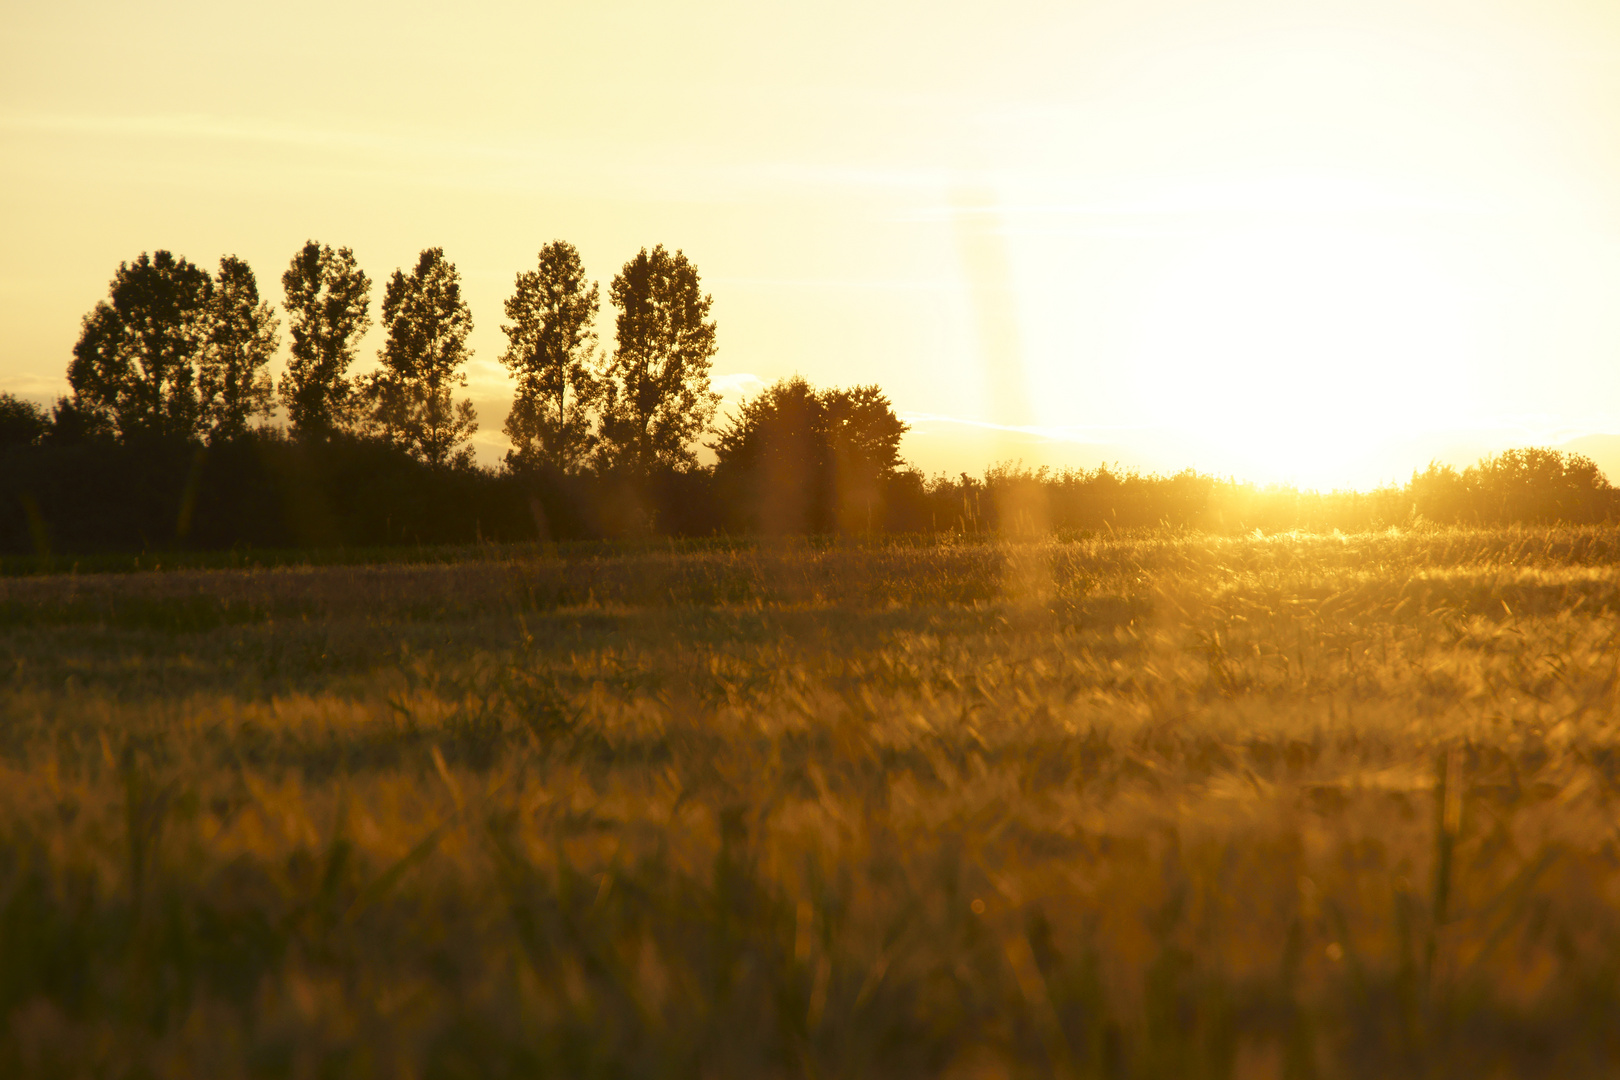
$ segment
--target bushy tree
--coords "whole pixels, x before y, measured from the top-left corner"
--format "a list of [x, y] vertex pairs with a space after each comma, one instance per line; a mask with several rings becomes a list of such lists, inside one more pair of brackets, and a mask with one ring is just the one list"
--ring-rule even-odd
[[361, 337], [370, 324], [369, 309], [370, 278], [357, 267], [351, 248], [334, 249], [311, 240], [297, 253], [282, 278], [291, 337], [291, 358], [277, 388], [294, 432], [319, 436], [347, 426], [353, 414], [353, 385], [346, 375]]
[[52, 410], [49, 430], [44, 437], [47, 441], [60, 445], [70, 445], [109, 440], [116, 435], [109, 417], [83, 405], [73, 396], [63, 396], [58, 398]]
[[272, 385], [267, 366], [279, 343], [278, 324], [272, 305], [260, 301], [255, 275], [249, 265], [235, 256], [222, 257], [213, 290], [209, 339], [202, 355], [198, 376], [199, 393], [204, 420], [212, 441], [227, 440], [245, 435], [250, 417], [269, 414], [273, 405]]
[[826, 531], [831, 499], [824, 407], [819, 394], [800, 376], [778, 382], [743, 404], [712, 445], [717, 454], [716, 481], [731, 512], [731, 524], [749, 530], [780, 534]]
[[125, 440], [150, 437], [193, 438], [198, 431], [202, 415], [196, 383], [197, 365], [210, 337], [212, 282], [205, 271], [163, 249], [149, 255], [144, 253], [133, 263], [121, 263], [112, 281], [109, 299], [101, 302], [84, 319], [68, 373], [76, 407], [94, 417], [94, 425], [109, 427]]
[[1421, 519], [1434, 522], [1453, 523], [1466, 520], [1479, 520], [1478, 509], [1474, 504], [1475, 495], [1467, 478], [1454, 467], [1431, 460], [1426, 470], [1420, 473], [1415, 471], [1407, 487], [1414, 513]]
[[1468, 468], [1464, 475], [1473, 491], [1475, 507], [1483, 520], [1499, 522], [1580, 522], [1601, 520], [1615, 511], [1615, 491], [1599, 468], [1587, 457], [1544, 448], [1511, 449]]
[[388, 340], [378, 354], [383, 366], [367, 380], [366, 395], [374, 423], [389, 440], [404, 446], [427, 463], [438, 465], [470, 453], [459, 449], [476, 429], [475, 412], [469, 400], [453, 401], [454, 391], [467, 385], [466, 375], [460, 370], [471, 354], [465, 340], [473, 325], [469, 307], [462, 298], [456, 266], [445, 259], [441, 247], [422, 250], [418, 263], [409, 276], [397, 269], [387, 285], [381, 313]]
[[1620, 511], [1620, 495], [1591, 458], [1546, 448], [1511, 449], [1483, 459], [1459, 473], [1453, 467], [1432, 462], [1424, 473], [1414, 473], [1407, 490], [1414, 513], [1429, 521], [1483, 524], [1569, 522], [1592, 522], [1606, 520]]
[[44, 409], [32, 402], [9, 393], [0, 394], [0, 448], [34, 445], [40, 441], [50, 429], [50, 417]]
[[596, 335], [593, 326], [599, 307], [599, 286], [587, 280], [577, 249], [563, 241], [555, 241], [541, 249], [536, 270], [517, 274], [514, 292], [504, 305], [510, 323], [501, 326], [509, 341], [500, 361], [517, 377], [517, 393], [504, 430], [515, 446], [506, 459], [514, 469], [546, 466], [563, 471], [571, 470], [594, 446], [591, 411], [602, 395], [602, 383], [594, 369]]
[[716, 479], [724, 500], [733, 508], [733, 525], [770, 533], [860, 531], [882, 526], [883, 493], [902, 465], [897, 446], [908, 426], [895, 415], [889, 402], [876, 385], [818, 391], [800, 376], [780, 381], [744, 404], [712, 445], [717, 454]]
[[846, 531], [870, 531], [881, 509], [886, 485], [903, 467], [898, 445], [910, 427], [895, 414], [891, 402], [875, 383], [843, 390], [834, 389], [823, 392], [824, 423], [839, 527]]
[[615, 350], [608, 374], [601, 429], [604, 462], [643, 476], [655, 468], [685, 468], [695, 463], [694, 442], [709, 429], [719, 398], [710, 389], [709, 372], [716, 349], [716, 325], [708, 316], [713, 298], [702, 293], [696, 269], [679, 250], [671, 256], [660, 244], [650, 253], [644, 248], [610, 284], [610, 300], [617, 309]]

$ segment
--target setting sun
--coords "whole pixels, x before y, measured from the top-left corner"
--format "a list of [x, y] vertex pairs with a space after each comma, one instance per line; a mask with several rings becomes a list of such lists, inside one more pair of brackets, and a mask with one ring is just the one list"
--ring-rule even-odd
[[1425, 426], [1464, 427], [1478, 402], [1468, 363], [1479, 353], [1463, 267], [1440, 265], [1411, 238], [1309, 222], [1239, 226], [1192, 239], [1142, 293], [1137, 319], [1137, 412], [1231, 457], [1227, 472], [1272, 474], [1312, 487], [1367, 479], [1346, 474], [1369, 448]]

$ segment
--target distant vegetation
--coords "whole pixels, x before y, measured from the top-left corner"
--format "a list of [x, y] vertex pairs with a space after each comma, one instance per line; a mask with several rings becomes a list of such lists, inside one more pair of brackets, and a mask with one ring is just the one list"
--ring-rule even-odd
[[[1364, 493], [1263, 488], [1188, 471], [1168, 477], [1109, 469], [1049, 471], [999, 465], [980, 477], [925, 477], [899, 457], [906, 426], [878, 386], [818, 389], [797, 375], [770, 387], [718, 423], [709, 374], [718, 334], [695, 267], [679, 252], [642, 249], [610, 283], [616, 335], [611, 352], [599, 347], [594, 330], [600, 295], [571, 244], [549, 243], [505, 303], [506, 365], [518, 389], [503, 430], [513, 444], [499, 470], [477, 466], [467, 445], [479, 422], [463, 390], [472, 318], [454, 265], [435, 247], [387, 281], [381, 312], [386, 338], [374, 370], [351, 375], [359, 338], [370, 324], [370, 281], [349, 250], [308, 242], [282, 275], [291, 356], [278, 381], [268, 373], [282, 326], [245, 261], [227, 255], [214, 276], [165, 250], [119, 265], [105, 300], [87, 315], [67, 373], [74, 392], [49, 412], [11, 395], [0, 396], [0, 553], [64, 554], [180, 548], [363, 546], [620, 537], [894, 533], [1089, 532], [1164, 526], [1225, 532], [1370, 529], [1418, 524], [1593, 523], [1620, 517], [1620, 496], [1588, 458], [1541, 449], [1513, 450], [1461, 471], [1434, 463], [1406, 484]], [[701, 466], [697, 451], [706, 444], [717, 461]], [[287, 426], [268, 424], [277, 403]]]
[[[1235, 482], [1189, 471], [1166, 477], [1109, 469], [1057, 471], [994, 467], [982, 477], [925, 477], [894, 459], [899, 423], [874, 387], [821, 391], [793, 382], [773, 387], [745, 408], [722, 436], [716, 466], [654, 469], [640, 475], [622, 469], [480, 468], [465, 459], [433, 465], [381, 439], [338, 432], [315, 441], [264, 428], [207, 446], [172, 439], [131, 445], [108, 439], [57, 438], [55, 431], [78, 417], [68, 408], [53, 421], [14, 399], [0, 401], [0, 540], [0, 554], [41, 556], [176, 549], [362, 547], [670, 536], [919, 533], [977, 536], [1026, 530], [1021, 518], [1033, 507], [1040, 530], [1071, 536], [1165, 527], [1223, 533], [1366, 530], [1429, 524], [1594, 523], [1620, 518], [1620, 497], [1588, 459], [1549, 450], [1511, 450], [1462, 471], [1434, 465], [1405, 484], [1366, 492], [1315, 493]], [[839, 424], [839, 410], [873, 413], [877, 438], [863, 442]], [[783, 405], [806, 411], [790, 418], [772, 414]]]

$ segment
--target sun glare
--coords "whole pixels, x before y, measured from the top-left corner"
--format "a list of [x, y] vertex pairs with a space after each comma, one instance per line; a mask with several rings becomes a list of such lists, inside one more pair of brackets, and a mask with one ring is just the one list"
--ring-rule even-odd
[[1265, 222], [1216, 228], [1188, 241], [1141, 294], [1135, 317], [1134, 393], [1141, 422], [1173, 430], [1211, 455], [1211, 464], [1257, 478], [1324, 487], [1363, 481], [1361, 465], [1376, 446], [1412, 430], [1454, 426], [1470, 412], [1468, 292], [1463, 275], [1407, 236], [1341, 223]]

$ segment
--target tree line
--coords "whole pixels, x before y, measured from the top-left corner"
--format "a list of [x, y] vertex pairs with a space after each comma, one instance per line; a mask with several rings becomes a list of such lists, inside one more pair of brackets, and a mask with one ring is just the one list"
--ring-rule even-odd
[[[227, 255], [213, 274], [162, 250], [119, 265], [105, 298], [85, 318], [67, 370], [73, 392], [49, 410], [0, 394], [0, 551], [37, 553], [203, 546], [377, 545], [649, 535], [953, 532], [970, 535], [1037, 527], [1062, 532], [1165, 526], [1221, 530], [1362, 529], [1418, 523], [1597, 522], [1616, 518], [1620, 497], [1589, 459], [1548, 450], [1513, 450], [1461, 471], [1434, 464], [1407, 483], [1365, 493], [1309, 493], [1223, 481], [1190, 471], [1167, 477], [1110, 469], [1051, 471], [998, 466], [981, 477], [925, 477], [899, 456], [906, 425], [877, 385], [818, 389], [799, 376], [778, 381], [716, 425], [718, 398], [709, 384], [717, 330], [696, 269], [681, 252], [642, 249], [609, 283], [615, 335], [610, 351], [596, 339], [601, 297], [572, 244], [548, 243], [504, 303], [505, 364], [517, 388], [504, 430], [512, 445], [499, 469], [477, 467], [467, 445], [478, 419], [463, 391], [472, 319], [455, 266], [435, 247], [388, 278], [379, 313], [386, 336], [374, 371], [351, 373], [370, 320], [371, 282], [350, 251], [309, 241], [281, 275], [290, 356], [278, 380], [270, 377], [283, 323], [244, 261]], [[713, 449], [714, 465], [699, 466], [700, 445]], [[286, 425], [267, 424], [278, 403]]]
[[[0, 454], [6, 454], [13, 548], [22, 534], [71, 548], [162, 543], [165, 504], [180, 499], [171, 541], [195, 543], [397, 542], [444, 536], [447, 528], [570, 535], [683, 530], [792, 532], [889, 528], [885, 499], [906, 469], [897, 449], [906, 428], [878, 386], [815, 390], [801, 378], [783, 380], [716, 427], [719, 398], [709, 383], [718, 332], [696, 268], [679, 250], [642, 249], [611, 281], [606, 295], [615, 315], [611, 350], [597, 340], [602, 295], [572, 244], [558, 240], [541, 248], [534, 269], [517, 274], [505, 307], [503, 364], [515, 378], [516, 394], [503, 429], [512, 445], [500, 470], [478, 469], [468, 446], [479, 419], [464, 392], [472, 318], [454, 263], [432, 247], [386, 281], [379, 313], [385, 339], [373, 370], [354, 373], [361, 338], [371, 326], [372, 282], [351, 251], [310, 241], [296, 252], [281, 279], [290, 355], [278, 380], [270, 376], [284, 324], [244, 260], [226, 255], [215, 275], [163, 249], [119, 265], [105, 299], [86, 315], [67, 370], [72, 392], [49, 413], [9, 395], [0, 397]], [[697, 452], [707, 438], [718, 460], [700, 468]], [[437, 505], [427, 492], [461, 495]], [[278, 405], [285, 423], [268, 423]]]
[[[73, 395], [58, 402], [54, 424], [80, 438], [105, 437], [126, 443], [163, 439], [217, 443], [243, 437], [279, 403], [293, 438], [320, 439], [339, 434], [380, 439], [435, 467], [469, 460], [468, 439], [478, 429], [475, 411], [463, 391], [473, 319], [455, 266], [439, 247], [423, 250], [411, 270], [396, 269], [384, 288], [379, 314], [386, 338], [375, 370], [351, 376], [360, 340], [371, 325], [372, 282], [348, 247], [335, 249], [311, 240], [296, 253], [281, 279], [291, 350], [285, 370], [273, 387], [268, 368], [279, 345], [280, 318], [260, 295], [253, 269], [236, 256], [223, 257], [215, 276], [163, 249], [119, 265], [107, 297], [86, 317], [67, 372]], [[717, 331], [696, 270], [683, 253], [643, 249], [612, 281], [608, 295], [617, 313], [615, 345], [610, 355], [596, 349], [599, 286], [587, 280], [577, 249], [560, 240], [541, 249], [535, 270], [519, 274], [505, 306], [507, 346], [500, 359], [517, 379], [517, 398], [505, 426], [515, 467], [627, 467], [640, 472], [694, 464], [693, 444], [709, 429], [718, 399], [708, 384]]]

